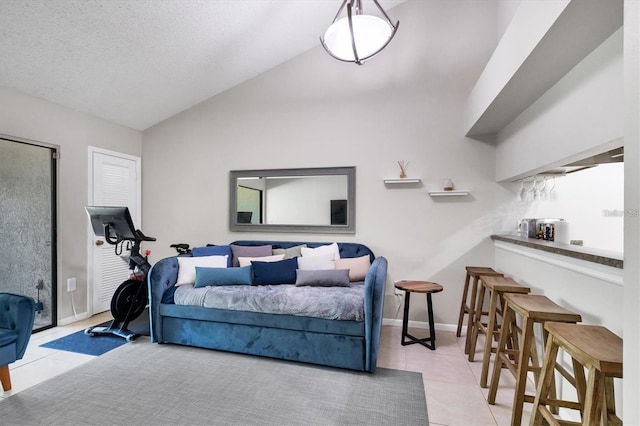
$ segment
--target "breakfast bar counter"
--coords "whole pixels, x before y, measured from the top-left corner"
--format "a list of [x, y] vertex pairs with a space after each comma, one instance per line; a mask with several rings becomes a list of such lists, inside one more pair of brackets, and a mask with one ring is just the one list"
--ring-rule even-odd
[[492, 235], [491, 237], [494, 242], [499, 241], [546, 252], [569, 257], [576, 259], [621, 269], [623, 268], [623, 255], [619, 253], [580, 246], [560, 243], [538, 239], [524, 237], [516, 235]]

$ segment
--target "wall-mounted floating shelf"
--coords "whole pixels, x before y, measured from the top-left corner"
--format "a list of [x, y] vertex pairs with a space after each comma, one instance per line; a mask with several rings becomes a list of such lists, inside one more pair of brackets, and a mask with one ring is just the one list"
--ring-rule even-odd
[[417, 184], [421, 182], [421, 178], [392, 178], [390, 179], [384, 179], [384, 183], [387, 184], [393, 185], [398, 184]]
[[449, 191], [430, 191], [428, 192], [429, 196], [433, 197], [452, 196], [465, 196], [470, 195], [470, 191], [466, 190], [453, 190]]

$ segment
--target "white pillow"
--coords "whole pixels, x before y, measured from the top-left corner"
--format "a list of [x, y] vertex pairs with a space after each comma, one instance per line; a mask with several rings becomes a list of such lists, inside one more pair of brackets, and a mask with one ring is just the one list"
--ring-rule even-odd
[[315, 255], [330, 253], [334, 255], [334, 259], [340, 259], [339, 249], [336, 241], [334, 243], [327, 245], [320, 246], [315, 248], [303, 247], [301, 249], [301, 253], [303, 257], [308, 256], [317, 256]]
[[286, 254], [280, 254], [276, 255], [259, 257], [239, 257], [238, 259], [240, 267], [249, 266], [251, 265], [251, 261], [273, 262], [283, 260], [285, 255]]
[[298, 264], [298, 269], [303, 270], [326, 270], [335, 269], [334, 253], [326, 253], [324, 254], [319, 254], [311, 256], [303, 256], [297, 258]]
[[220, 256], [213, 256], [187, 257], [178, 257], [178, 266], [179, 264], [176, 286], [195, 283], [196, 275], [196, 266], [201, 267], [214, 267], [227, 268], [228, 255]]

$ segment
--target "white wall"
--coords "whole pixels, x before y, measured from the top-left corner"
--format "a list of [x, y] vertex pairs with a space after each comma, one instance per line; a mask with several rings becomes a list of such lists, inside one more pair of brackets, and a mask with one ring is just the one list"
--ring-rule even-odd
[[497, 134], [496, 170], [496, 180], [501, 181], [512, 180], [554, 163], [562, 163], [576, 154], [598, 148], [602, 145], [617, 140], [617, 146], [622, 146], [624, 107], [622, 45], [622, 30], [618, 30], [527, 109]]
[[624, 424], [640, 424], [640, 406], [637, 399], [640, 394], [640, 219], [638, 213], [640, 206], [640, 37], [640, 1], [628, 0], [624, 4], [624, 80], [625, 90], [624, 107], [625, 167], [625, 208], [627, 212], [625, 216], [625, 250], [624, 260], [625, 264], [623, 313], [624, 317], [624, 407]]
[[[402, 22], [396, 37], [380, 55], [362, 66], [337, 62], [318, 47], [158, 125], [143, 132], [144, 229], [159, 239], [151, 248], [153, 260], [174, 254], [168, 245], [183, 241], [195, 245], [229, 242], [238, 239], [281, 239], [297, 241], [356, 241], [368, 245], [377, 255], [389, 258], [388, 289], [385, 317], [395, 317], [396, 307], [392, 282], [399, 279], [431, 279], [442, 283], [446, 290], [435, 297], [435, 321], [455, 325], [466, 265], [492, 265], [492, 245], [488, 236], [502, 228], [502, 205], [514, 195], [494, 181], [494, 147], [464, 137], [463, 114], [465, 99], [496, 44], [496, 13], [495, 2], [461, 1], [410, 1], [390, 11], [391, 17]], [[317, 235], [233, 233], [228, 230], [228, 170], [344, 166], [357, 166], [357, 233], [353, 235]], [[457, 187], [471, 189], [472, 196], [459, 199], [434, 200], [427, 196], [426, 189], [441, 189], [443, 178], [452, 177]], [[408, 175], [422, 178], [424, 186], [386, 188], [382, 180], [399, 176], [398, 160], [409, 160]], [[411, 306], [411, 319], [426, 322], [424, 304], [417, 299]]]
[[66, 292], [66, 278], [77, 277], [77, 290], [74, 294], [74, 299], [76, 312], [81, 315], [87, 313], [87, 256], [86, 252], [88, 221], [84, 207], [87, 203], [88, 186], [87, 169], [87, 150], [89, 145], [139, 156], [141, 152], [141, 133], [67, 108], [4, 88], [0, 88], [0, 133], [59, 146], [60, 159], [58, 164], [58, 319], [64, 323], [74, 319], [70, 293]]

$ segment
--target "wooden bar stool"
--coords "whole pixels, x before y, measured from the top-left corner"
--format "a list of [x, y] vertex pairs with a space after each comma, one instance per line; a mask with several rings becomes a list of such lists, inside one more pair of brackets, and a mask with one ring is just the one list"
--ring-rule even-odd
[[[547, 322], [544, 327], [548, 334], [544, 360], [534, 402], [530, 425], [541, 425], [543, 419], [551, 425], [576, 424], [555, 417], [549, 408], [560, 407], [582, 411], [582, 425], [598, 425], [603, 419], [605, 424], [622, 424], [621, 420], [616, 417], [613, 378], [622, 378], [623, 366], [623, 343], [622, 339], [604, 327], [588, 325]], [[551, 391], [554, 378], [554, 366], [559, 348], [572, 357], [574, 380], [578, 397], [578, 402], [555, 399]], [[588, 374], [586, 382], [584, 374], [585, 367]]]
[[[478, 283], [482, 275], [489, 276], [501, 276], [504, 275], [488, 267], [484, 267], [466, 266], [466, 277], [462, 297], [460, 308], [456, 334], [457, 338], [461, 336], [461, 332], [464, 321], [464, 315], [468, 314], [466, 338], [465, 343], [465, 354], [468, 354], [471, 340], [472, 329], [474, 322], [474, 311], [477, 293], [478, 293]], [[468, 295], [471, 278], [473, 277], [470, 300], [468, 304], [467, 303]]]
[[[534, 332], [534, 323], [543, 323], [548, 321], [574, 323], [581, 321], [581, 316], [565, 309], [555, 303], [545, 296], [525, 294], [507, 293], [504, 297], [504, 315], [495, 360], [490, 390], [488, 396], [488, 402], [494, 405], [502, 368], [506, 368], [513, 374], [516, 379], [511, 421], [511, 425], [520, 425], [522, 420], [523, 402], [534, 403], [534, 395], [525, 395], [528, 372], [533, 372], [537, 384], [540, 370], [540, 366], [537, 347]], [[555, 367], [566, 377], [570, 375], [559, 364]], [[512, 349], [508, 348], [507, 342], [510, 337], [514, 343]], [[518, 316], [522, 321], [522, 328], [518, 327], [517, 322]]]
[[[500, 330], [500, 325], [497, 320], [498, 315], [502, 316], [504, 306], [503, 295], [507, 293], [521, 293], [525, 294], [530, 292], [530, 288], [520, 285], [512, 279], [502, 276], [481, 276], [481, 284], [474, 313], [474, 323], [468, 357], [469, 361], [474, 361], [475, 350], [477, 343], [478, 332], [485, 335], [485, 344], [480, 384], [483, 389], [487, 387], [488, 370], [491, 353], [496, 351], [492, 344], [493, 340], [498, 338], [498, 334]], [[486, 324], [482, 322], [484, 298], [487, 291], [490, 293], [490, 304], [488, 314], [488, 319]]]

